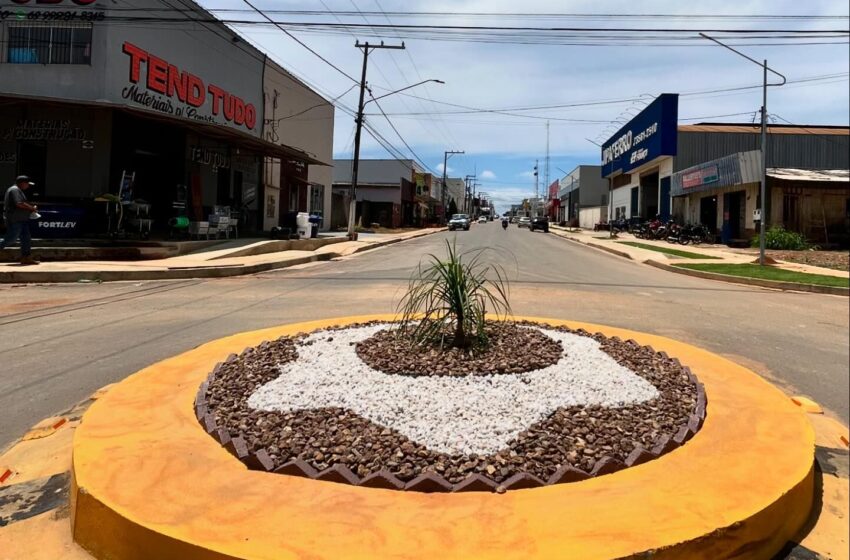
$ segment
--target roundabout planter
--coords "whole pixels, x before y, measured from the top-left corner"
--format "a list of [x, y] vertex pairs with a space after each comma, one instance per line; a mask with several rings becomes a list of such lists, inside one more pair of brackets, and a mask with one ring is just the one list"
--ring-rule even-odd
[[[812, 505], [814, 436], [806, 418], [782, 393], [748, 370], [700, 349], [660, 337], [601, 326], [542, 319], [533, 320], [574, 343], [565, 328], [596, 333], [603, 339], [634, 340], [635, 353], [647, 346], [690, 368], [696, 407], [672, 435], [617, 465], [612, 457], [594, 457], [593, 468], [537, 477], [543, 484], [518, 484], [502, 473], [415, 473], [396, 477], [332, 465], [309, 456], [299, 462], [240, 436], [216, 408], [214, 387], [229, 365], [269, 349], [263, 342], [330, 327], [391, 320], [389, 316], [371, 316], [285, 326], [237, 335], [209, 343], [141, 371], [119, 384], [91, 407], [74, 437], [72, 519], [74, 539], [99, 558], [567, 558], [620, 558], [653, 552], [656, 556], [689, 558], [770, 557], [805, 523]], [[290, 414], [313, 407], [354, 407], [344, 391], [315, 391], [296, 359], [273, 379], [258, 380], [245, 399], [270, 414]], [[404, 415], [369, 407], [358, 412], [393, 425], [385, 430], [418, 443], [427, 438]], [[459, 445], [436, 433], [427, 443], [449, 455], [459, 449], [487, 454], [493, 438], [475, 439], [479, 426]], [[628, 382], [616, 379], [636, 403], [653, 401], [655, 386], [637, 377]], [[459, 377], [428, 378], [429, 392], [459, 382]], [[300, 349], [314, 351], [318, 337], [345, 339], [341, 330], [314, 334], [312, 343]], [[492, 373], [500, 384], [518, 375], [535, 384], [534, 373]], [[593, 386], [587, 379], [588, 395], [605, 402], [613, 397]], [[500, 438], [516, 439], [516, 428], [506, 426]], [[557, 394], [546, 410], [565, 405]], [[625, 392], [612, 398], [622, 408]], [[593, 400], [565, 406], [593, 406]]]

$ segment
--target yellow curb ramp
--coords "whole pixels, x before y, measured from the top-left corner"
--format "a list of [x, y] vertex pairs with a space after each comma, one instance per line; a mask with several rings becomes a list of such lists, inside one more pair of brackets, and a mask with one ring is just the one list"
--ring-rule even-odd
[[194, 416], [193, 403], [199, 386], [217, 362], [250, 346], [285, 335], [356, 322], [393, 319], [385, 314], [289, 325], [240, 334], [217, 340], [149, 367], [120, 382], [91, 406], [76, 431], [73, 448], [71, 501], [73, 538], [98, 559], [286, 559], [461, 558], [465, 559], [570, 558], [580, 559], [638, 557], [703, 559], [771, 557], [805, 525], [813, 504], [815, 434], [804, 412], [776, 388], [743, 367], [701, 349], [658, 336], [578, 322], [533, 318], [527, 319], [635, 340], [682, 360], [705, 386], [708, 405], [705, 425], [688, 443], [656, 460], [608, 475], [579, 482], [505, 493], [430, 494], [371, 489], [249, 470], [205, 433]]

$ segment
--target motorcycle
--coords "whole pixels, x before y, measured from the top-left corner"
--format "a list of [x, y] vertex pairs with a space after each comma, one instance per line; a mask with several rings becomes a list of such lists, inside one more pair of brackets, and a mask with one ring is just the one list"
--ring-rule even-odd
[[503, 230], [507, 231], [509, 223], [508, 220], [504, 219], [503, 218], [502, 223]]

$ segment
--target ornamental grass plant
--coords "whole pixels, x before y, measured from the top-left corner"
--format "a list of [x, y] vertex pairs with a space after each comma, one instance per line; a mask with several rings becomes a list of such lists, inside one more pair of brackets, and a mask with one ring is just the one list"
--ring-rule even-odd
[[509, 288], [505, 272], [500, 265], [483, 263], [482, 257], [486, 249], [459, 253], [454, 242], [446, 241], [446, 255], [442, 258], [430, 253], [427, 262], [420, 263], [410, 281], [407, 292], [399, 303], [398, 310], [402, 315], [398, 334], [411, 338], [416, 344], [439, 344], [441, 348], [446, 345], [464, 349], [487, 346], [486, 313], [505, 316], [511, 313], [509, 301]]

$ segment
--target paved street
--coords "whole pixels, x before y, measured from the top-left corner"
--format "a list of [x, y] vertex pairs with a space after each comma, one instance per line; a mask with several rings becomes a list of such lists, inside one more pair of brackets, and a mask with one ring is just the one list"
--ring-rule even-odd
[[511, 228], [506, 232], [496, 223], [474, 226], [470, 232], [441, 233], [330, 262], [316, 263], [253, 276], [225, 279], [151, 282], [0, 287], [0, 449], [33, 424], [81, 400], [101, 386], [115, 382], [149, 364], [226, 334], [290, 322], [347, 315], [392, 311], [415, 265], [429, 252], [441, 253], [445, 239], [456, 239], [462, 250], [489, 247], [486, 259], [500, 263], [510, 276], [513, 308], [516, 314], [567, 318], [651, 332], [702, 346], [755, 370], [791, 393], [808, 394], [846, 423], [848, 419], [848, 299], [843, 297], [779, 292], [693, 278], [647, 267], [550, 235]]

